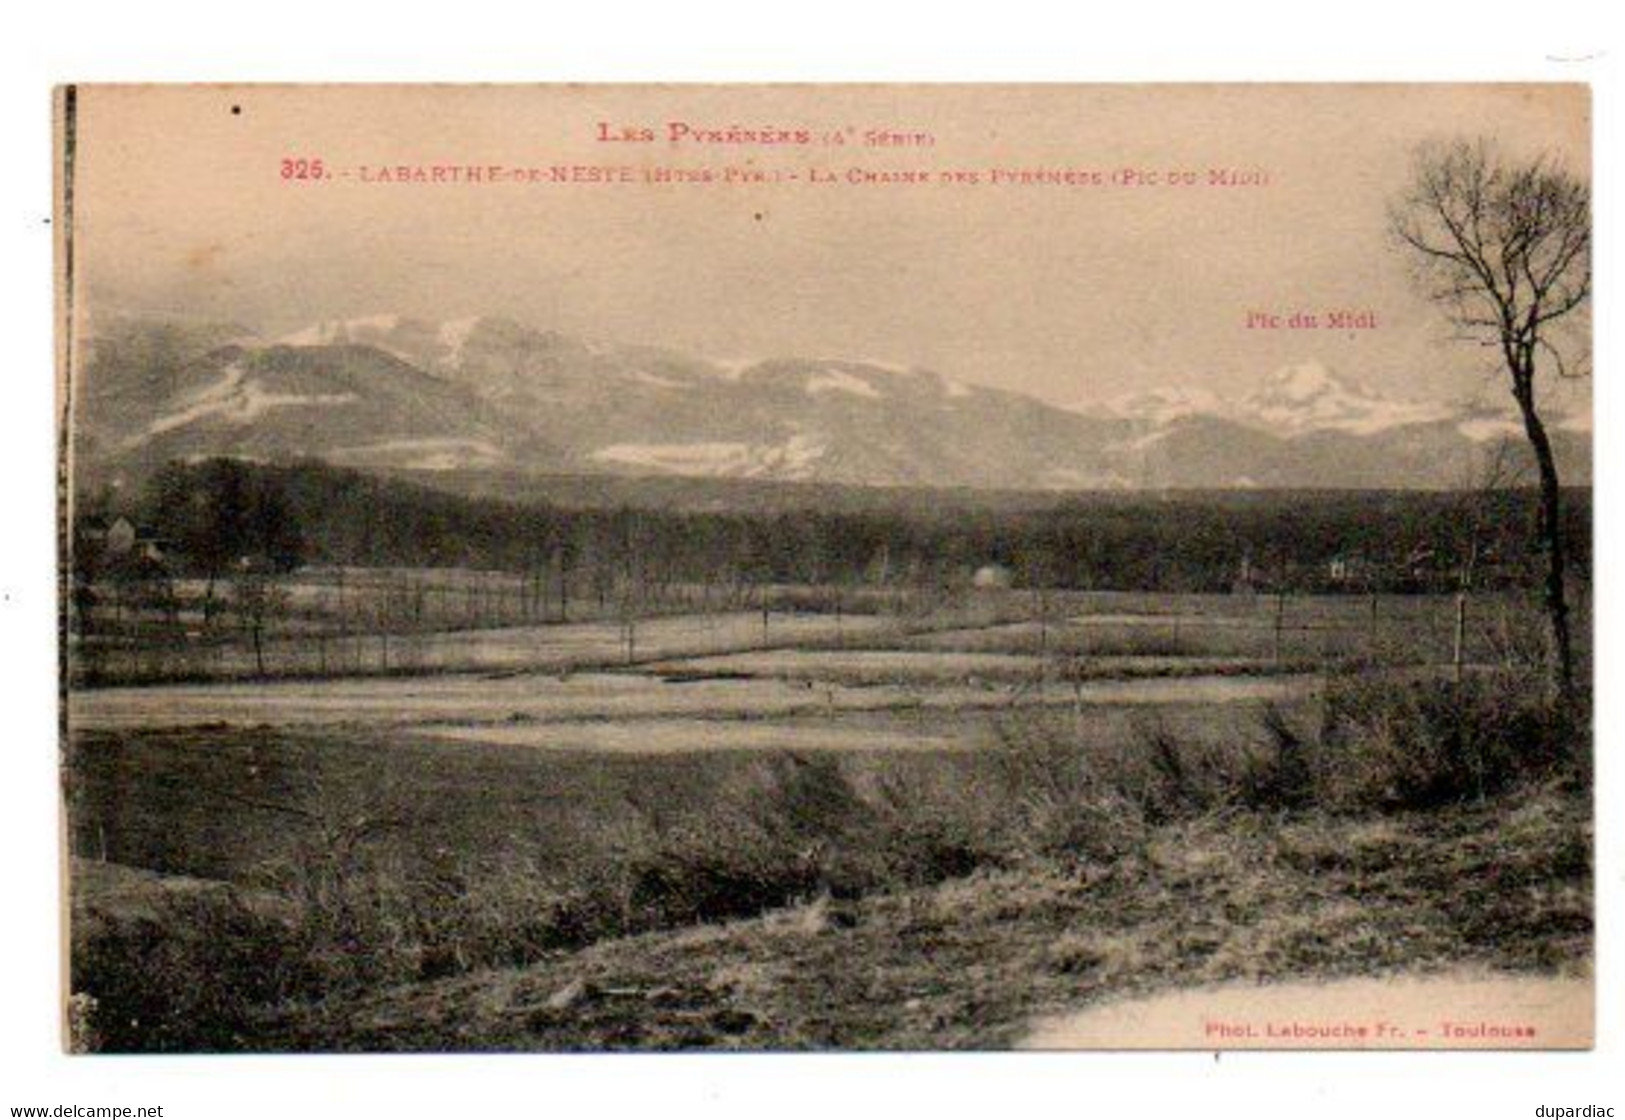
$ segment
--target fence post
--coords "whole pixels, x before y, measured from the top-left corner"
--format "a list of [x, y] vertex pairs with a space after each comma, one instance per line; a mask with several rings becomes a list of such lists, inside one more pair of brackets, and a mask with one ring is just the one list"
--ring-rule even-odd
[[1283, 589], [1276, 594], [1276, 608], [1274, 620], [1272, 648], [1273, 660], [1278, 664], [1282, 659], [1282, 644], [1286, 597]]
[[1453, 663], [1455, 680], [1459, 683], [1463, 680], [1464, 670], [1465, 637], [1467, 594], [1465, 590], [1459, 590], [1456, 596], [1454, 626]]

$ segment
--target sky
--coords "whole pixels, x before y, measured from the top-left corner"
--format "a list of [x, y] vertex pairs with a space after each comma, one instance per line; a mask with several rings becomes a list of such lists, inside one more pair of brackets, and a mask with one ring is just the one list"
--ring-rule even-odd
[[[1515, 157], [1546, 153], [1589, 178], [1590, 97], [1580, 86], [1122, 86], [87, 87], [79, 90], [74, 221], [80, 311], [147, 311], [237, 321], [271, 337], [319, 321], [391, 312], [437, 321], [489, 313], [596, 339], [664, 345], [716, 358], [845, 357], [910, 365], [1072, 406], [1174, 385], [1238, 395], [1282, 365], [1315, 360], [1384, 394], [1427, 399], [1498, 398], [1501, 386], [1483, 351], [1453, 339], [1440, 312], [1420, 297], [1386, 226], [1386, 206], [1406, 182], [1415, 145], [1430, 139], [1488, 135]], [[393, 169], [582, 167], [633, 182], [398, 182]], [[651, 171], [723, 175], [773, 175], [772, 182], [648, 183]], [[1348, 331], [1323, 326], [1333, 308], [1371, 315], [1376, 325]], [[1073, 183], [991, 182], [994, 169], [1006, 175], [1070, 172]], [[808, 133], [812, 143], [756, 143], [738, 131]], [[649, 130], [654, 140], [603, 141], [600, 131]], [[298, 160], [320, 160], [325, 179], [297, 178]], [[1233, 172], [1245, 185], [1209, 185], [1213, 170]], [[1316, 329], [1290, 329], [1293, 313], [1317, 315]], [[1280, 327], [1248, 326], [1250, 312], [1278, 316]], [[871, 130], [910, 142], [871, 147]], [[923, 181], [861, 181], [880, 171]]]

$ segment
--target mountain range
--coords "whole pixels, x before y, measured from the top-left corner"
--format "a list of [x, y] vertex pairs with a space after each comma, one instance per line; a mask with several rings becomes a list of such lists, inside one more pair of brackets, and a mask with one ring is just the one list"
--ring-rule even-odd
[[[1313, 361], [1267, 373], [1249, 393], [1226, 399], [1204, 390], [1167, 388], [1065, 409], [1022, 394], [956, 381], [931, 371], [860, 359], [786, 358], [731, 363], [648, 346], [596, 342], [495, 317], [435, 323], [392, 314], [321, 323], [271, 339], [238, 325], [119, 314], [97, 324], [89, 342], [76, 401], [75, 452], [79, 467], [137, 475], [166, 461], [224, 455], [266, 460], [314, 457], [342, 466], [417, 472], [492, 470], [563, 474], [692, 476], [867, 485], [1057, 490], [1188, 488], [1438, 488], [1465, 485], [1488, 447], [1521, 431], [1507, 411], [1388, 398]], [[1550, 426], [1567, 482], [1590, 482], [1589, 419], [1557, 413]]]

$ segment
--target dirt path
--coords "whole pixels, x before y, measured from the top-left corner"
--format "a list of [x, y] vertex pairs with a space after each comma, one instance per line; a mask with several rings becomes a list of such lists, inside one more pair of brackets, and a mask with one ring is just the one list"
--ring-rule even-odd
[[1457, 971], [1430, 976], [1210, 987], [1105, 1003], [1073, 1014], [1040, 1020], [1020, 1045], [1023, 1049], [1566, 1049], [1583, 1049], [1592, 1046], [1594, 1017], [1593, 991], [1590, 980], [1526, 976], [1480, 971]]

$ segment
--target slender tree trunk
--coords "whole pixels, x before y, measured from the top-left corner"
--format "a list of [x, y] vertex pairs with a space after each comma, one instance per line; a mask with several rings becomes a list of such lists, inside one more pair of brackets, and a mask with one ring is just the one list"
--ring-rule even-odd
[[568, 623], [570, 575], [569, 559], [566, 553], [561, 550], [558, 554], [559, 619], [560, 623]]
[[1514, 394], [1519, 405], [1527, 437], [1535, 455], [1539, 476], [1539, 507], [1538, 528], [1547, 559], [1542, 602], [1547, 615], [1553, 649], [1553, 681], [1557, 697], [1566, 701], [1572, 697], [1574, 686], [1573, 658], [1569, 614], [1565, 585], [1566, 563], [1563, 535], [1560, 482], [1549, 437], [1535, 406], [1531, 372], [1519, 380]]

